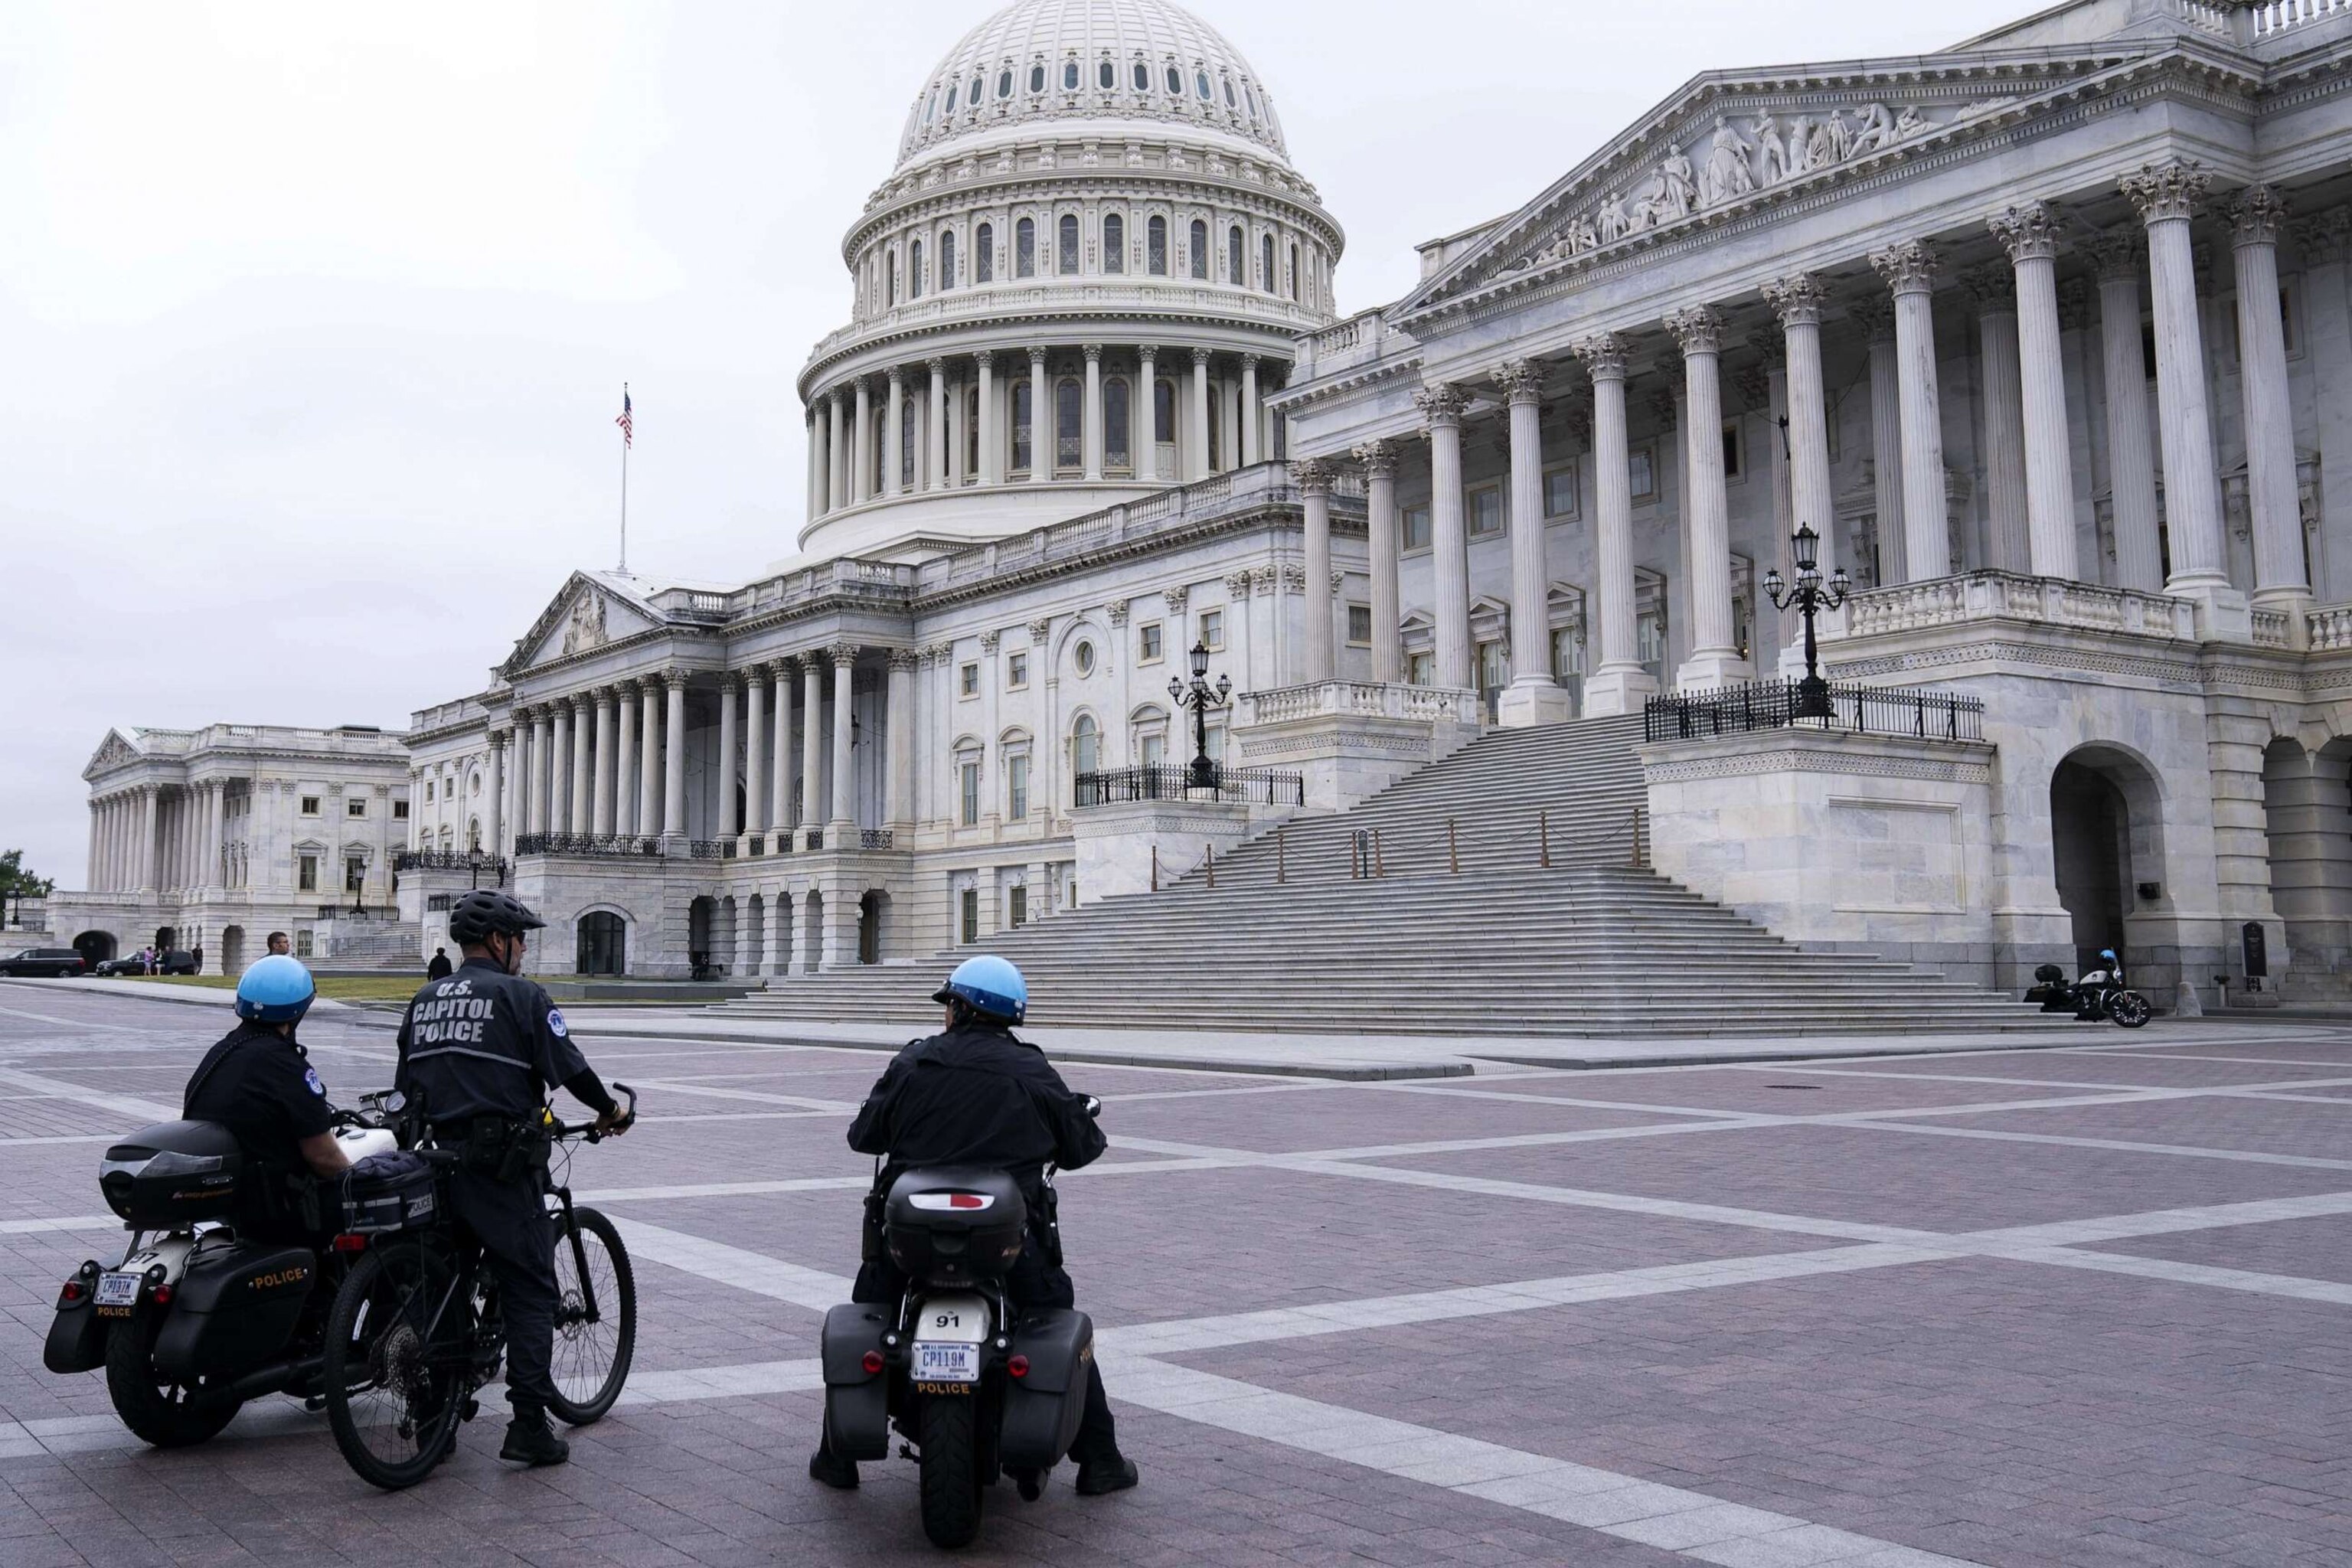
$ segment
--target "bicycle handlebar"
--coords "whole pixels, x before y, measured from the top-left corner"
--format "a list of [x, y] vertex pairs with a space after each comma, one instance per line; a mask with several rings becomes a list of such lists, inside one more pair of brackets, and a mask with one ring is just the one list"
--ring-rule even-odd
[[[558, 1121], [553, 1124], [552, 1136], [558, 1140], [578, 1137], [592, 1144], [600, 1142], [604, 1135], [597, 1122], [567, 1124]], [[616, 1080], [611, 1087], [625, 1098], [626, 1108], [614, 1131], [625, 1130], [634, 1124], [636, 1112], [636, 1092], [630, 1087]]]

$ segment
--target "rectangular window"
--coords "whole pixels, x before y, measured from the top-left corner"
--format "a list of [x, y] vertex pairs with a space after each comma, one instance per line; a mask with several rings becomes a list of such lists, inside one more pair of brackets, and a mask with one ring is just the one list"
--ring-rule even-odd
[[1026, 820], [1029, 810], [1030, 758], [1024, 753], [1007, 758], [1007, 816], [1009, 820], [1018, 822]]
[[1008, 653], [1006, 659], [1006, 684], [1008, 689], [1024, 689], [1028, 683], [1028, 654], [1024, 651]]
[[1166, 758], [1166, 740], [1163, 734], [1157, 732], [1144, 734], [1140, 739], [1139, 749], [1141, 763], [1147, 767], [1155, 767], [1164, 764]]
[[965, 827], [978, 826], [980, 813], [980, 763], [976, 761], [967, 761], [959, 765], [960, 800], [960, 824]]
[[1572, 518], [1580, 513], [1580, 497], [1577, 469], [1571, 465], [1550, 469], [1544, 476], [1545, 515], [1549, 518]]
[[1139, 663], [1158, 663], [1163, 657], [1163, 633], [1161, 624], [1154, 622], [1142, 625], [1139, 634]]
[[365, 797], [354, 797], [347, 800], [347, 816], [352, 818], [363, 818], [367, 814]]
[[1408, 552], [1429, 549], [1432, 543], [1431, 517], [1428, 507], [1402, 509], [1400, 519], [1402, 550]]
[[1025, 884], [1016, 884], [1008, 890], [1009, 926], [1018, 928], [1028, 923], [1027, 889]]
[[305, 795], [300, 798], [300, 814], [307, 816], [316, 816], [320, 815], [320, 797]]
[[1498, 690], [1509, 683], [1506, 644], [1500, 640], [1479, 643], [1476, 649], [1479, 685], [1482, 691], [1490, 693]]
[[394, 820], [406, 820], [409, 816], [409, 802], [403, 800], [392, 802], [392, 815]]
[[1553, 679], [1563, 684], [1582, 673], [1583, 648], [1574, 627], [1553, 627], [1550, 636], [1550, 646]]
[[976, 888], [966, 888], [960, 891], [960, 925], [961, 942], [967, 946], [975, 944], [980, 941], [979, 921], [980, 890]]
[[1666, 634], [1664, 617], [1658, 611], [1643, 612], [1637, 618], [1637, 658], [1650, 671], [1654, 677], [1662, 679], [1666, 652]]
[[298, 889], [306, 892], [317, 891], [319, 863], [317, 856], [306, 854], [299, 857], [298, 870]]
[[1473, 538], [1488, 537], [1499, 534], [1504, 531], [1502, 492], [1499, 486], [1487, 486], [1471, 491], [1468, 500], [1469, 535]]
[[425, 784], [425, 799], [427, 804], [433, 803], [436, 799], [436, 782], [427, 780]]
[[1199, 638], [1201, 645], [1212, 652], [1222, 651], [1224, 646], [1223, 637], [1223, 612], [1219, 610], [1203, 611], [1199, 618]]
[[294, 956], [306, 959], [314, 957], [314, 933], [310, 928], [300, 928], [294, 934]]
[[1423, 687], [1433, 686], [1433, 654], [1427, 652], [1416, 652], [1409, 655], [1406, 661], [1407, 684]]
[[961, 698], [970, 699], [977, 697], [980, 691], [980, 667], [976, 662], [961, 665], [959, 671], [959, 694]]
[[1738, 479], [1744, 476], [1744, 445], [1740, 422], [1737, 420], [1727, 420], [1723, 427], [1722, 436], [1723, 463], [1726, 479]]
[[1631, 498], [1636, 501], [1655, 499], [1657, 493], [1653, 449], [1646, 446], [1631, 451], [1629, 459]]
[[1369, 647], [1372, 637], [1372, 619], [1370, 607], [1367, 605], [1350, 604], [1347, 606], [1347, 639], [1350, 646]]

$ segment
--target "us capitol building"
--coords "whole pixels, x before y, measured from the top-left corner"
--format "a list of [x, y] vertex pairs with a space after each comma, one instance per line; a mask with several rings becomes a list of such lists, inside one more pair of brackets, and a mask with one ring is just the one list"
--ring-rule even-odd
[[[810, 454], [798, 555], [741, 586], [576, 571], [478, 690], [417, 711], [405, 739], [404, 849], [362, 868], [425, 941], [478, 849], [554, 927], [534, 957], [548, 973], [785, 975], [918, 957], [1152, 883], [1290, 811], [1337, 811], [1489, 731], [1653, 712], [1641, 754], [1657, 868], [1798, 942], [1891, 952], [2006, 989], [2040, 963], [2116, 942], [2159, 998], [2345, 994], [2352, 952], [2352, 4], [2345, 0], [2074, 0], [1933, 56], [1706, 71], [1515, 211], [1421, 247], [1421, 283], [1402, 299], [1342, 321], [1332, 308], [1343, 230], [1289, 156], [1268, 82], [1214, 31], [1168, 0], [1021, 0], [974, 28], [916, 87], [891, 170], [845, 234], [849, 313], [800, 372]], [[1853, 591], [1820, 629], [1844, 720], [1830, 731], [1731, 721], [1738, 688], [1797, 671], [1797, 620], [1771, 607], [1801, 524]], [[245, 898], [203, 816], [177, 890], [163, 891], [137, 844], [102, 891], [52, 899], [58, 934], [225, 925]], [[1232, 800], [1187, 798], [1192, 720], [1169, 693], [1196, 644], [1236, 693], [1208, 722]], [[128, 791], [178, 788], [131, 731], [111, 736], [86, 775], [109, 836]], [[1933, 690], [1971, 727], [1892, 724], [1857, 736], [1855, 688]]]

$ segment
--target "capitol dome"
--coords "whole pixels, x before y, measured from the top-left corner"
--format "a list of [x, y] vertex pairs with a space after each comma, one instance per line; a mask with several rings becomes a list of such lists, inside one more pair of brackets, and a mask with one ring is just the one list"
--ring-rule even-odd
[[1311, 184], [1290, 164], [1271, 95], [1253, 68], [1217, 31], [1169, 0], [1019, 0], [977, 26], [941, 59], [913, 103], [888, 173], [850, 226], [841, 248], [853, 289], [848, 322], [819, 342], [799, 378], [808, 414], [810, 463], [803, 552], [911, 559], [972, 540], [1000, 539], [1281, 458], [1285, 436], [1265, 398], [1288, 382], [1298, 337], [1334, 320], [1333, 275], [1345, 238]]
[[1181, 122], [1286, 161], [1286, 153], [1270, 91], [1242, 55], [1215, 29], [1169, 0], [1019, 0], [975, 26], [930, 72], [909, 111], [898, 151], [900, 166], [943, 147], [982, 142], [1036, 121]]

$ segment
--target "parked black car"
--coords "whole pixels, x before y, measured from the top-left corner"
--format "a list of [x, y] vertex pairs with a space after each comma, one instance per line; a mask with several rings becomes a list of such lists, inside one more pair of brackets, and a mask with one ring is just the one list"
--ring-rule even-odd
[[157, 955], [152, 963], [144, 963], [136, 953], [101, 962], [94, 973], [100, 976], [153, 973], [168, 975], [194, 975], [197, 972], [196, 961], [192, 952], [182, 950], [167, 950]]
[[87, 965], [81, 953], [71, 948], [27, 948], [0, 958], [0, 974], [21, 976], [64, 977], [79, 976], [86, 973]]

